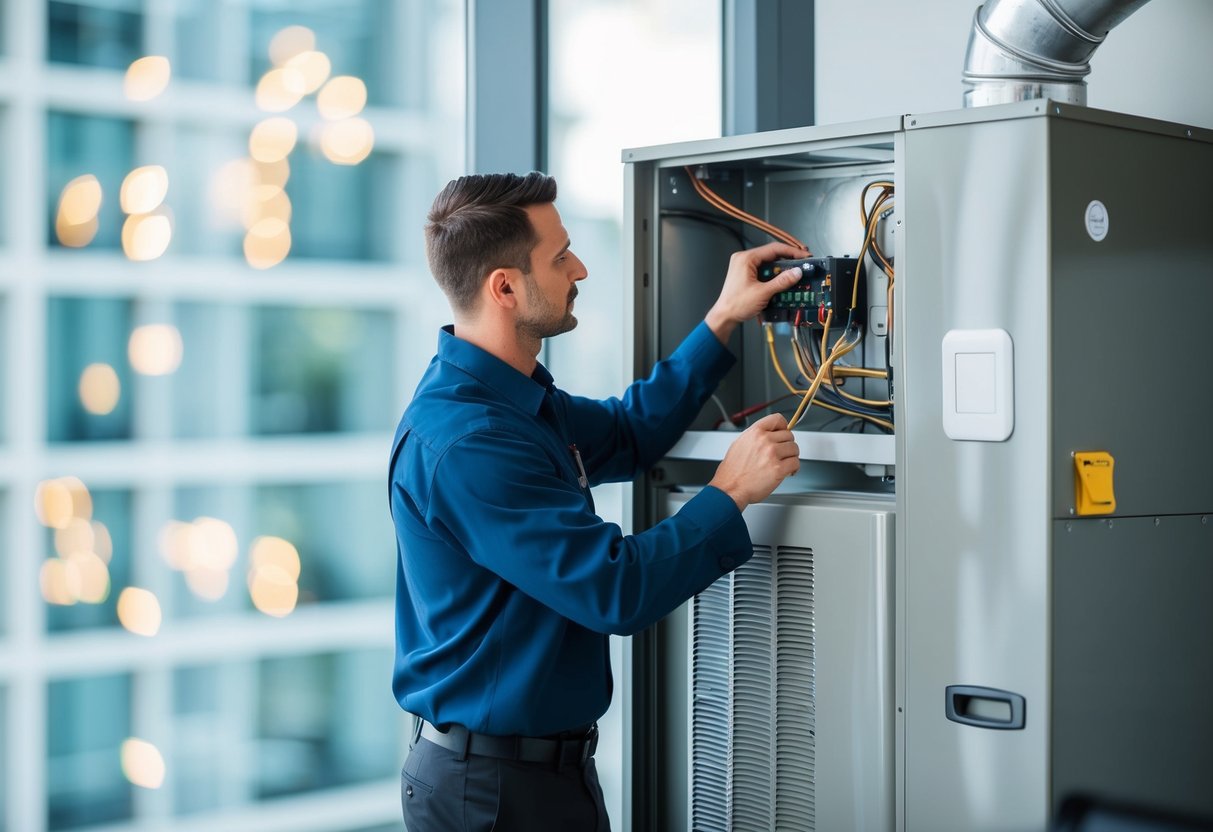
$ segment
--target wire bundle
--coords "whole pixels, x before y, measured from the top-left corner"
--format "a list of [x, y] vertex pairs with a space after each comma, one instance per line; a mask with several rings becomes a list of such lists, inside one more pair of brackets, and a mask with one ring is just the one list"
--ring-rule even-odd
[[733, 205], [718, 195], [704, 182], [700, 179], [692, 168], [687, 166], [685, 170], [697, 194], [706, 202], [726, 214], [758, 229], [780, 241], [804, 250], [808, 252], [808, 247], [793, 235]]

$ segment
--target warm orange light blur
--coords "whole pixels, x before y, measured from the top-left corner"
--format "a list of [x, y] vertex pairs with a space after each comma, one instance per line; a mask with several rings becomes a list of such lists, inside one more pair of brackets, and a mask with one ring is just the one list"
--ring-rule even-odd
[[79, 248], [86, 246], [94, 239], [99, 229], [99, 221], [96, 217], [84, 223], [77, 225], [72, 225], [64, 221], [63, 216], [57, 216], [55, 224], [56, 236], [60, 243], [66, 247]]
[[255, 539], [250, 549], [250, 570], [255, 573], [259, 569], [271, 566], [278, 567], [291, 581], [297, 581], [301, 571], [300, 557], [295, 546], [283, 538], [272, 536], [263, 536]]
[[85, 485], [79, 478], [72, 476], [58, 478], [60, 482], [67, 488], [72, 500], [71, 508], [72, 516], [88, 520], [92, 519], [93, 507], [91, 494]]
[[276, 617], [284, 617], [294, 611], [298, 598], [298, 584], [281, 568], [271, 564], [250, 572], [248, 579], [250, 595], [254, 605], [261, 612]]
[[91, 524], [94, 536], [94, 541], [92, 549], [102, 560], [108, 564], [111, 560], [113, 551], [112, 540], [108, 529], [103, 523], [94, 520]]
[[292, 108], [302, 99], [304, 83], [302, 74], [296, 70], [288, 70], [280, 68], [270, 70], [260, 79], [255, 92], [255, 100], [258, 107], [266, 112], [283, 112]]
[[254, 191], [248, 203], [243, 221], [246, 229], [250, 229], [261, 221], [268, 218], [276, 219], [289, 224], [292, 214], [292, 205], [288, 196], [284, 191], [272, 186], [258, 186]]
[[67, 528], [73, 516], [73, 497], [71, 492], [62, 480], [45, 480], [37, 486], [35, 496], [35, 511], [40, 523], [50, 528], [61, 529]]
[[297, 25], [284, 28], [275, 34], [269, 45], [269, 56], [275, 66], [283, 65], [296, 56], [300, 54], [314, 49], [316, 45], [315, 33], [306, 27]]
[[259, 269], [267, 269], [283, 261], [289, 253], [291, 245], [291, 236], [289, 226], [283, 219], [275, 217], [267, 217], [253, 224], [244, 238], [244, 251], [247, 262], [253, 267]]
[[70, 590], [68, 583], [66, 564], [62, 559], [55, 557], [43, 562], [40, 569], [39, 579], [42, 596], [47, 603], [64, 606], [76, 604], [76, 598]]
[[122, 244], [124, 252], [128, 258], [134, 261], [151, 261], [164, 254], [172, 238], [172, 226], [168, 217], [162, 213], [130, 215], [124, 223], [122, 231]]
[[105, 415], [111, 413], [117, 405], [120, 398], [120, 384], [116, 371], [110, 365], [103, 363], [94, 363], [85, 368], [81, 376], [78, 387], [79, 396], [84, 409], [92, 415]]
[[154, 98], [164, 91], [171, 77], [171, 66], [169, 60], [162, 56], [146, 56], [135, 61], [128, 67], [124, 81], [124, 93], [129, 100], [144, 101]]
[[74, 225], [86, 222], [96, 217], [100, 208], [103, 196], [99, 181], [91, 173], [73, 179], [65, 186], [60, 199], [59, 211], [65, 222]]
[[296, 145], [298, 131], [294, 122], [284, 117], [272, 117], [262, 121], [253, 128], [249, 140], [249, 154], [256, 162], [272, 163], [286, 158]]
[[157, 635], [162, 622], [162, 610], [156, 595], [150, 591], [134, 587], [127, 587], [120, 593], [117, 603], [117, 615], [123, 627], [134, 634], [150, 637]]
[[69, 589], [75, 598], [82, 603], [99, 604], [108, 599], [110, 588], [110, 578], [107, 565], [95, 553], [91, 552], [74, 552], [63, 558], [65, 565]]
[[257, 186], [271, 186], [280, 189], [285, 188], [290, 176], [290, 168], [289, 161], [284, 158], [277, 161], [268, 163], [258, 162], [254, 164], [254, 173]]
[[363, 110], [367, 101], [367, 90], [363, 80], [353, 76], [338, 76], [331, 79], [320, 91], [317, 97], [317, 107], [321, 116], [328, 120], [335, 121], [355, 116]]
[[123, 211], [129, 214], [147, 214], [159, 207], [166, 197], [169, 184], [168, 174], [164, 167], [157, 165], [150, 165], [134, 169], [124, 179], [120, 192], [120, 204]]
[[164, 760], [159, 750], [151, 743], [135, 738], [129, 738], [122, 743], [120, 754], [122, 772], [133, 785], [149, 789], [158, 789], [163, 783], [166, 771]]
[[228, 571], [199, 567], [189, 569], [185, 573], [186, 584], [195, 595], [205, 601], [217, 601], [225, 595], [229, 585], [230, 579]]
[[198, 517], [193, 523], [198, 539], [196, 552], [190, 567], [224, 571], [231, 568], [238, 555], [238, 542], [234, 529], [227, 522], [211, 517]]
[[327, 55], [320, 51], [309, 50], [298, 54], [288, 60], [283, 66], [286, 71], [296, 73], [300, 81], [300, 89], [304, 95], [311, 94], [320, 88], [329, 77], [331, 70], [331, 62]]
[[86, 520], [73, 517], [64, 528], [55, 530], [54, 541], [55, 548], [59, 555], [65, 557], [76, 552], [86, 552], [95, 551], [96, 533], [93, 524]]
[[131, 334], [128, 346], [128, 357], [134, 370], [141, 374], [155, 376], [171, 374], [179, 367], [183, 354], [183, 345], [180, 333], [174, 326], [167, 324], [150, 324], [136, 328]]
[[355, 165], [367, 158], [373, 149], [374, 134], [370, 124], [363, 119], [356, 117], [326, 124], [321, 135], [321, 150], [327, 158], [336, 164]]

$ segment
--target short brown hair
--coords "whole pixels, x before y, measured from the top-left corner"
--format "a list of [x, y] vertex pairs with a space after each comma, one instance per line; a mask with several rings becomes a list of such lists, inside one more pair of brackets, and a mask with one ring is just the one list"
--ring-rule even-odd
[[425, 229], [426, 251], [431, 271], [456, 312], [469, 312], [473, 307], [482, 282], [489, 273], [498, 268], [516, 268], [530, 274], [530, 253], [539, 240], [524, 209], [529, 205], [554, 203], [557, 191], [555, 178], [534, 171], [525, 176], [513, 174], [482, 174], [463, 176], [448, 183], [434, 200]]

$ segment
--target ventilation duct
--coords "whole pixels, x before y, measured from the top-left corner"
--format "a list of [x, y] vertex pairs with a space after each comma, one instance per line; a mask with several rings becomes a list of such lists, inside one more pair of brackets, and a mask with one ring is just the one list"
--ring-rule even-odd
[[1149, 0], [987, 0], [975, 13], [963, 75], [965, 108], [1041, 98], [1081, 105], [1086, 105], [1086, 76], [1090, 73], [1089, 59], [1111, 30]]

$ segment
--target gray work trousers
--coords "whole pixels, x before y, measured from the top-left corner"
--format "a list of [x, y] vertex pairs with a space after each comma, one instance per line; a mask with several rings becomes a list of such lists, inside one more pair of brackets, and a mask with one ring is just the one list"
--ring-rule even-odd
[[401, 782], [403, 816], [408, 832], [573, 832], [609, 832], [609, 822], [593, 758], [585, 766], [526, 763], [470, 754], [461, 761], [459, 753], [420, 738], [410, 751], [403, 768]]

